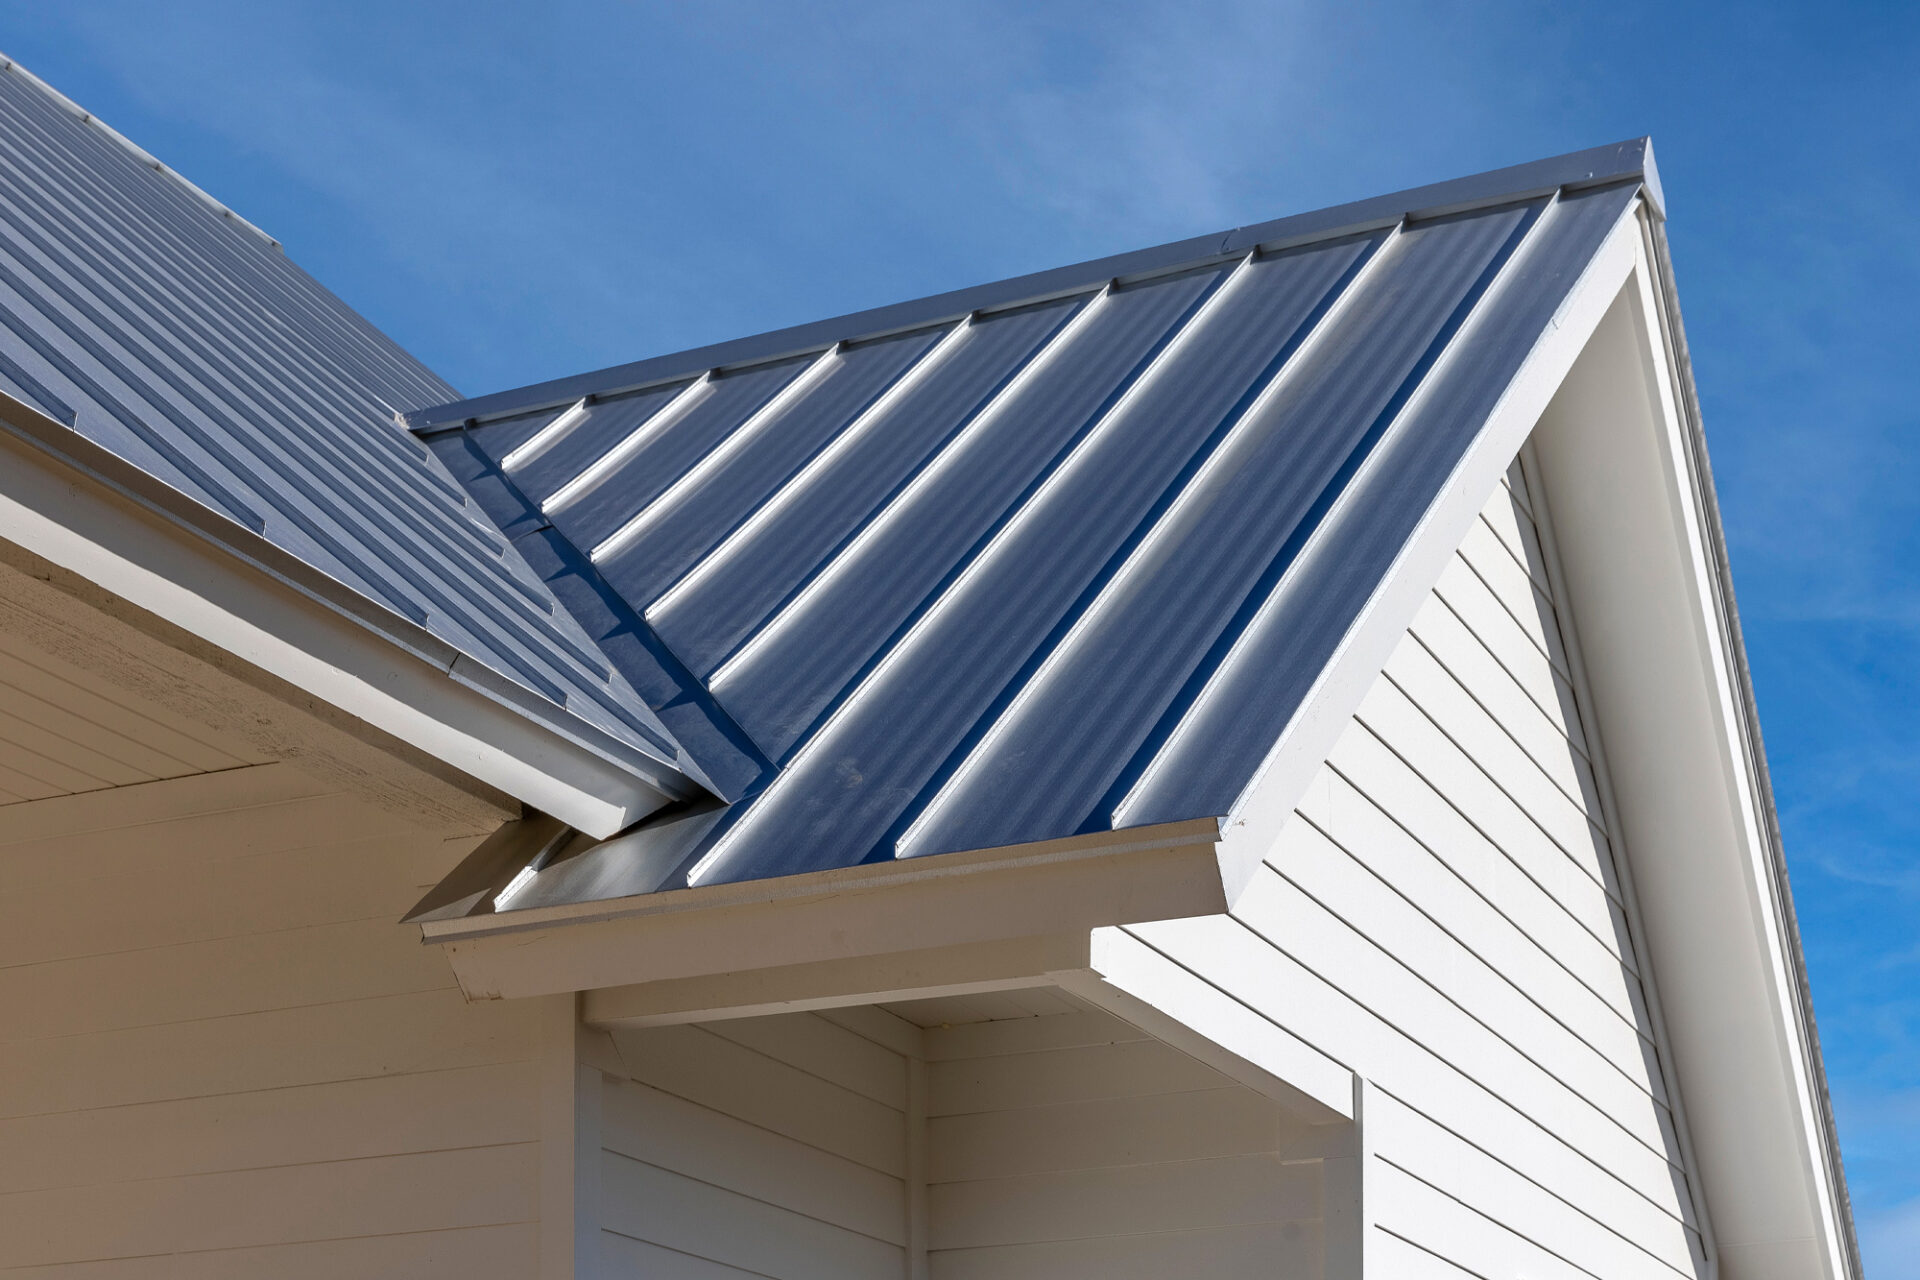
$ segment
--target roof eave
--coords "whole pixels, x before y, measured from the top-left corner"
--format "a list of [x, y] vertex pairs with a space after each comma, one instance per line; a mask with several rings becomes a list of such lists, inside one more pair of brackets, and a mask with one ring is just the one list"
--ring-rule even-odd
[[425, 941], [443, 946], [470, 997], [505, 998], [770, 969], [1216, 913], [1227, 905], [1219, 862], [1220, 819], [1204, 818], [1005, 847], [898, 859], [769, 879], [745, 880], [517, 910], [493, 911], [490, 905], [547, 828], [528, 823], [524, 840], [475, 853], [477, 879], [429, 896], [415, 916]]
[[[236, 593], [290, 590], [314, 611], [314, 627], [279, 636], [288, 664], [319, 662], [308, 671], [350, 671], [347, 652], [322, 653], [318, 647], [330, 642], [360, 649], [355, 660], [370, 668], [356, 677], [365, 698], [322, 698], [521, 801], [562, 814], [581, 829], [610, 835], [669, 802], [701, 793], [699, 788], [669, 764], [647, 755], [475, 661], [440, 639], [18, 400], [0, 393], [0, 437], [23, 451], [7, 477], [24, 510], [42, 500], [33, 487], [58, 485], [110, 521], [120, 512], [124, 544], [111, 562], [128, 570], [128, 582], [155, 582], [137, 566], [142, 549], [134, 528], [141, 517], [159, 520], [209, 553], [209, 564]], [[208, 622], [187, 624], [211, 644], [229, 648], [235, 641]], [[100, 581], [102, 561], [78, 571], [118, 595], [116, 583]], [[434, 724], [450, 717], [466, 722], [459, 732], [435, 733]], [[59, 564], [64, 551], [27, 545], [24, 549]], [[186, 595], [196, 590], [193, 583], [169, 582], [163, 588]], [[45, 464], [46, 474], [35, 477], [27, 458]]]

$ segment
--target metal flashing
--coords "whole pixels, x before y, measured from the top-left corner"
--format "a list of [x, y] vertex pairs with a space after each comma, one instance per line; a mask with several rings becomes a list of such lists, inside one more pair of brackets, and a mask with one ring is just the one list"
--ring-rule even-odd
[[1403, 219], [1438, 216], [1632, 179], [1642, 182], [1655, 213], [1664, 217], [1664, 202], [1649, 137], [1644, 137], [1549, 158], [1003, 280], [568, 377], [409, 413], [405, 423], [417, 433], [459, 428], [495, 418], [560, 405], [590, 394], [617, 395], [683, 375], [690, 369], [721, 369], [817, 352], [852, 334], [881, 335], [959, 319], [970, 313], [1035, 302], [1095, 288], [1107, 281], [1122, 282], [1226, 259], [1255, 248], [1271, 250], [1338, 236], [1383, 230]]

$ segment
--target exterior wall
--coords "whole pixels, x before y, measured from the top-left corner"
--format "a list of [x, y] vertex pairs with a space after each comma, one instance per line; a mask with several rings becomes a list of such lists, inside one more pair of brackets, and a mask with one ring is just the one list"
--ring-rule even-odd
[[1321, 1276], [1324, 1135], [1288, 1120], [1277, 1105], [1119, 1020], [1043, 990], [1014, 993], [1030, 1006], [1049, 996], [1058, 1012], [1004, 1011], [959, 1024], [921, 1026], [878, 1008], [861, 1008], [612, 1032], [609, 1051], [588, 1051], [598, 1095], [597, 1276], [808, 1279], [1010, 1280], [1236, 1275]]
[[1159, 1280], [1171, 1276], [1321, 1276], [1321, 1162], [1288, 1151], [1302, 1136], [1275, 1104], [1106, 1014], [1089, 1012], [988, 1022], [927, 1032], [930, 1274], [934, 1280]]
[[473, 843], [472, 835], [433, 835], [280, 765], [266, 765], [0, 808], [0, 1271], [73, 1280], [161, 1277], [532, 1276], [536, 1269], [540, 1155], [535, 1067], [537, 1002], [466, 1005], [441, 954], [394, 921]]
[[717, 1279], [753, 1275], [788, 1280], [901, 1280], [907, 1243], [908, 1065], [904, 1055], [820, 1015], [802, 1014], [613, 1032], [618, 1058], [601, 1078], [598, 1276]]
[[1702, 1247], [1587, 739], [1522, 476], [1514, 470], [1460, 549], [1231, 916], [1138, 927], [1132, 932], [1364, 1078], [1369, 1273], [1627, 1277], [1703, 1274]]

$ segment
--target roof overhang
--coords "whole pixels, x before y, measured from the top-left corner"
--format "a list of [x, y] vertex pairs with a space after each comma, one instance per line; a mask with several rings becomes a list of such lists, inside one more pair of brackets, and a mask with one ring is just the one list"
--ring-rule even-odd
[[1224, 910], [1227, 900], [1218, 869], [1219, 820], [1199, 819], [1008, 847], [875, 863], [771, 879], [739, 881], [512, 911], [466, 913], [476, 904], [497, 894], [547, 834], [539, 822], [528, 822], [518, 850], [481, 848], [449, 881], [473, 874], [473, 886], [449, 892], [453, 913], [436, 912], [431, 896], [416, 915], [426, 941], [443, 944], [470, 998], [514, 997], [771, 970], [1085, 930], [1098, 926], [1201, 915]]
[[264, 749], [332, 774], [401, 808], [490, 827], [528, 803], [595, 834], [609, 835], [694, 790], [683, 778], [470, 660], [451, 647], [18, 401], [0, 395], [0, 557], [16, 582], [7, 621], [69, 651], [96, 649], [103, 678], [143, 678], [128, 668], [138, 654], [148, 687], [184, 712], [241, 735]]
[[1355, 1115], [1350, 1071], [1142, 943], [1125, 925], [1220, 914], [1228, 905], [1220, 820], [1206, 818], [991, 849], [495, 913], [487, 905], [531, 858], [567, 833], [549, 818], [512, 823], [481, 847], [415, 910], [425, 941], [441, 945], [470, 1000], [581, 992], [581, 1018], [595, 1026], [661, 1025], [1043, 985], [1059, 986], [1182, 1049], [1314, 1124], [1338, 1123]]
[[[1090, 984], [1140, 1017], [1194, 1003], [1142, 994], [1181, 975], [1150, 973], [1152, 951], [1131, 940], [1125, 925], [1217, 912], [1230, 905], [1252, 874], [1504, 470], [1520, 454], [1535, 471], [1534, 489], [1552, 515], [1573, 649], [1584, 652], [1586, 695], [1613, 770], [1623, 877], [1638, 905], [1636, 930], [1652, 960], [1651, 1001], [1662, 1015], [1681, 1118], [1724, 1274], [1857, 1276], [1855, 1246], [1720, 528], [1655, 194], [1649, 189], [1590, 264], [1234, 811], [1218, 831], [1139, 828], [1045, 844], [428, 923], [426, 936], [445, 945], [470, 995], [585, 990], [591, 1016], [607, 1021], [668, 1020], [1028, 981]], [[1317, 1105], [1340, 1111], [1340, 1084], [1312, 1054], [1270, 1044], [1224, 1009], [1201, 1041], [1236, 1045], [1237, 1061], [1264, 1061]]]

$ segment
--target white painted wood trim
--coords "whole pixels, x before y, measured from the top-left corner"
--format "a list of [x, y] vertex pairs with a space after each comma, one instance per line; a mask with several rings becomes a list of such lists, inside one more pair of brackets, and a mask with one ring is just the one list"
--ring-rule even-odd
[[928, 1125], [928, 1074], [926, 1059], [918, 1053], [905, 1057], [907, 1080], [907, 1105], [905, 1115], [907, 1142], [905, 1187], [906, 1220], [905, 1273], [907, 1280], [929, 1280], [929, 1229], [930, 1225], [929, 1172], [930, 1136]]
[[600, 1251], [601, 1189], [604, 1073], [595, 1065], [576, 1061], [574, 1091], [573, 1179], [572, 1184], [573, 1280], [591, 1280], [601, 1274]]
[[1346, 1069], [1175, 962], [1125, 928], [1109, 927], [1095, 930], [1091, 937], [1088, 969], [1055, 974], [1060, 987], [1177, 1048], [1275, 1101], [1311, 1124], [1329, 1124], [1351, 1118], [1351, 1075]]
[[1352, 1117], [1347, 1150], [1340, 1154], [1324, 1159], [1325, 1280], [1364, 1280], [1368, 1240], [1373, 1229], [1367, 1197], [1367, 1169], [1373, 1145], [1367, 1126], [1367, 1096], [1371, 1085], [1357, 1072], [1352, 1077]]
[[1676, 365], [1671, 308], [1645, 228], [1636, 225], [1631, 274], [1600, 366], [1541, 422], [1536, 459], [1554, 517], [1568, 593], [1581, 612], [1583, 654], [1599, 725], [1607, 733], [1622, 836], [1642, 890], [1639, 904], [1672, 1040], [1675, 1074], [1688, 1091], [1690, 1128], [1721, 1265], [1737, 1276], [1856, 1275], [1804, 1001], [1751, 708], [1744, 684], [1696, 419]]
[[[653, 895], [585, 906], [592, 911], [519, 928], [500, 928], [521, 912], [421, 925], [427, 940], [442, 944], [465, 991], [474, 998], [518, 997], [880, 957], [921, 950], [1029, 938], [1134, 921], [1203, 915], [1225, 910], [1210, 819], [1139, 847], [1131, 839], [1051, 842], [1064, 848], [1024, 846], [1009, 856], [943, 855], [797, 877]], [[861, 994], [892, 989], [900, 981], [883, 964], [868, 977], [854, 963], [838, 974]], [[793, 1001], [834, 993], [771, 989], [765, 999]]]
[[1739, 783], [1757, 875], [1763, 886], [1763, 911], [1773, 945], [1772, 954], [1804, 1121], [1810, 1127], [1812, 1176], [1818, 1191], [1826, 1261], [1835, 1276], [1857, 1277], [1860, 1264], [1837, 1146], [1804, 975], [1804, 963], [1786, 882], [1785, 863], [1750, 682], [1735, 615], [1732, 588], [1702, 427], [1661, 231], [1654, 219], [1642, 218], [1637, 276], [1656, 340], [1663, 410], [1682, 445], [1677, 454], [1688, 472], [1690, 503], [1716, 639], [1716, 665], [1740, 762]]
[[1203, 818], [1114, 831], [1104, 831], [1018, 845], [934, 855], [764, 879], [750, 879], [524, 910], [425, 922], [423, 936], [436, 942], [546, 929], [561, 925], [625, 919], [630, 920], [759, 905], [977, 877], [984, 872], [1035, 869], [1158, 851], [1171, 855], [1211, 846], [1221, 827], [1217, 819]]
[[1009, 939], [846, 959], [653, 981], [587, 991], [582, 994], [582, 1019], [593, 1026], [657, 1026], [940, 997], [1049, 985], [1052, 972], [1086, 968], [1089, 956], [1086, 933]]
[[1630, 208], [1593, 258], [1490, 415], [1488, 422], [1412, 535], [1241, 798], [1222, 836], [1222, 877], [1232, 901], [1246, 888], [1299, 798], [1406, 631], [1441, 572], [1479, 516], [1484, 503], [1564, 379], [1632, 270], [1637, 236], [1636, 212]]
[[577, 1179], [580, 1126], [578, 1087], [582, 1073], [577, 1060], [575, 999], [570, 995], [549, 997], [540, 1003], [535, 1029], [540, 1153], [539, 1196], [539, 1255], [541, 1280], [574, 1280], [579, 1234], [577, 1216], [581, 1207]]

